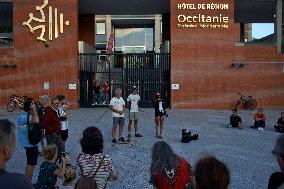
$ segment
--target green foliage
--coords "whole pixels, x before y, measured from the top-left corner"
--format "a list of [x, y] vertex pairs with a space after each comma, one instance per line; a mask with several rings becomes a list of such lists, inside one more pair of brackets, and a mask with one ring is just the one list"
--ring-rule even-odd
[[0, 25], [0, 33], [12, 33], [13, 31], [13, 27], [12, 26], [4, 25]]

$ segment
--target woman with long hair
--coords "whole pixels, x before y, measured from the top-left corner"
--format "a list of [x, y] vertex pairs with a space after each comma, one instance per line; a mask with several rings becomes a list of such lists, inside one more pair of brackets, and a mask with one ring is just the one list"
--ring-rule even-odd
[[165, 110], [166, 108], [166, 106], [164, 102], [161, 97], [161, 94], [158, 92], [156, 92], [154, 96], [154, 98], [152, 102], [155, 109], [155, 117], [156, 133], [156, 137], [160, 139], [162, 139], [163, 132], [164, 120], [164, 116], [166, 116], [167, 115]]
[[180, 189], [191, 188], [191, 167], [188, 161], [181, 157], [175, 154], [172, 149], [167, 143], [163, 141], [159, 141], [153, 145], [152, 150], [152, 154], [150, 172], [151, 177], [149, 182], [153, 185], [154, 189]]

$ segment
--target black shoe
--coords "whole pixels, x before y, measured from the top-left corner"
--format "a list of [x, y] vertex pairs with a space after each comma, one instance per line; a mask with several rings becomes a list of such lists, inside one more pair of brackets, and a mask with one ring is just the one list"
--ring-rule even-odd
[[163, 137], [161, 135], [157, 138], [162, 139]]
[[119, 142], [123, 142], [124, 144], [125, 140], [123, 137], [120, 137], [119, 140]]
[[142, 137], [142, 135], [138, 133], [137, 134], [136, 132], [135, 137]]
[[117, 141], [118, 140], [114, 139], [113, 138], [112, 143], [117, 143]]
[[128, 134], [128, 138], [131, 138], [131, 134]]

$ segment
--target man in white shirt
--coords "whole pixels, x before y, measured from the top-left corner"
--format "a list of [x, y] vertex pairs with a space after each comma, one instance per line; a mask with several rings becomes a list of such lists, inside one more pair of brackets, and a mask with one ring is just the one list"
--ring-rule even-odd
[[125, 142], [125, 139], [122, 137], [123, 131], [125, 124], [124, 112], [125, 108], [125, 102], [121, 96], [122, 96], [122, 90], [119, 88], [115, 90], [115, 97], [112, 98], [110, 102], [110, 108], [112, 112], [113, 121], [112, 136], [113, 140], [112, 141], [113, 143], [117, 143], [116, 136], [116, 129], [118, 125], [119, 127], [119, 142]]
[[138, 119], [139, 107], [138, 102], [139, 104], [140, 97], [138, 93], [138, 90], [135, 85], [132, 90], [132, 93], [128, 96], [127, 101], [127, 106], [129, 109], [129, 117], [128, 134], [128, 140], [130, 140], [131, 136], [131, 127], [134, 119], [135, 136], [136, 137], [142, 137], [142, 135], [138, 133]]

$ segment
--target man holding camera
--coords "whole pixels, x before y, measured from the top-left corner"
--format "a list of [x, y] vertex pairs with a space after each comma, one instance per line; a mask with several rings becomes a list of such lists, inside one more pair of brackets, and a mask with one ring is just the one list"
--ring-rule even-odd
[[[47, 145], [56, 144], [58, 148], [58, 154], [62, 154], [64, 146], [63, 141], [61, 137], [61, 120], [59, 114], [58, 116], [59, 101], [57, 97], [53, 97], [51, 101], [51, 106], [46, 107], [45, 109], [45, 113], [44, 124], [46, 135]], [[58, 157], [59, 159], [60, 161], [60, 157]]]
[[25, 170], [25, 174], [31, 182], [33, 175], [33, 173], [35, 165], [37, 165], [37, 161], [39, 152], [38, 149], [38, 145], [34, 145], [30, 144], [29, 138], [28, 135], [28, 124], [32, 126], [32, 125], [36, 125], [39, 124], [39, 119], [36, 106], [34, 102], [33, 102], [31, 98], [27, 98], [27, 99], [24, 103], [23, 111], [20, 114], [17, 120], [18, 128], [18, 133], [20, 145], [25, 148], [26, 152], [27, 164]]

